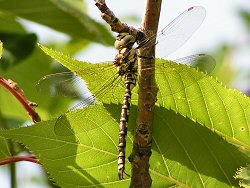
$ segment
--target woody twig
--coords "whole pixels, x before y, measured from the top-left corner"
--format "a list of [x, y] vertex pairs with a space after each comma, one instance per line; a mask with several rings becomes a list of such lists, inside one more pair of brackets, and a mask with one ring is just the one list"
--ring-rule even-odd
[[96, 3], [95, 4], [102, 13], [101, 16], [110, 26], [112, 31], [119, 33], [128, 33], [136, 37], [139, 31], [139, 30], [120, 21], [115, 15], [108, 7], [105, 2], [105, 0], [95, 0]]

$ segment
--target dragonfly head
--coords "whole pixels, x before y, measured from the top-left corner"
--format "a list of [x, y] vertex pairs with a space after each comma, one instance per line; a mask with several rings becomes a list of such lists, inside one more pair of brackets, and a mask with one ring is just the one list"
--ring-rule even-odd
[[132, 47], [136, 41], [136, 38], [128, 33], [119, 33], [116, 39], [115, 44], [114, 44], [116, 49], [120, 50], [125, 47], [129, 48], [133, 48]]

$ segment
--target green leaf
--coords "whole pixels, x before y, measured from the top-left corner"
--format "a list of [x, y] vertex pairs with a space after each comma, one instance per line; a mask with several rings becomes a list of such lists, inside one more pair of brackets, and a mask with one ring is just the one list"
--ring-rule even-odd
[[[36, 124], [35, 126], [12, 130], [13, 132], [5, 131], [1, 132], [1, 136], [9, 137], [11, 133], [13, 139], [23, 143], [31, 150], [35, 153], [51, 176], [52, 179], [61, 187], [75, 187], [75, 185], [90, 185], [94, 184], [97, 185], [106, 182], [105, 186], [125, 185], [122, 187], [128, 187], [129, 180], [126, 180], [121, 182], [117, 181], [117, 149], [116, 142], [117, 140], [118, 126], [115, 120], [110, 117], [103, 107], [98, 108], [93, 107], [87, 109], [87, 114], [82, 123], [84, 124], [88, 122], [93, 112], [97, 112], [98, 116], [97, 121], [91, 124], [105, 124], [99, 128], [93, 130], [93, 131], [82, 133], [80, 139], [79, 139], [73, 135], [66, 137], [61, 137], [54, 134], [54, 127], [55, 121], [49, 121]], [[78, 114], [83, 112], [78, 111]], [[96, 161], [91, 159], [97, 159]]]
[[[123, 97], [124, 91], [124, 85], [122, 82], [120, 77], [116, 79], [117, 75], [116, 70], [113, 65], [113, 63], [109, 62], [97, 64], [92, 64], [87, 62], [79, 61], [62, 53], [53, 50], [46, 47], [42, 45], [39, 45], [40, 47], [45, 53], [53, 58], [59, 62], [64, 66], [73, 72], [77, 73], [77, 75], [84, 79], [87, 83], [91, 83], [92, 84], [88, 84], [88, 87], [93, 94], [94, 94], [96, 98], [103, 102], [105, 101], [109, 102], [111, 100], [116, 100], [120, 101]], [[106, 87], [108, 82], [110, 87]], [[132, 92], [136, 95], [138, 93], [134, 92]], [[112, 89], [112, 92], [108, 91]]]
[[159, 86], [158, 101], [160, 104], [168, 109], [171, 109], [205, 126], [220, 135], [228, 141], [249, 151], [250, 147], [250, 118], [250, 101], [248, 97], [241, 93], [235, 90], [227, 89], [223, 86], [218, 81], [211, 77], [197, 71], [193, 68], [188, 68], [182, 65], [175, 65], [171, 63], [165, 63], [165, 67], [161, 67], [166, 74], [157, 74], [157, 82]]
[[63, 0], [38, 0], [34, 1], [30, 0], [14, 0], [10, 1], [6, 0], [2, 0], [0, 3], [0, 10], [9, 12], [19, 17], [41, 24], [49, 27], [56, 30], [67, 34], [74, 38], [86, 39], [97, 42], [107, 45], [113, 45], [114, 40], [109, 31], [106, 30], [103, 26], [92, 19], [84, 12], [85, 8], [83, 2], [78, 0], [73, 0], [69, 1]]
[[[164, 179], [172, 185], [183, 187], [238, 187], [237, 183], [234, 179], [233, 176], [238, 166], [245, 163], [250, 160], [240, 152], [236, 147], [231, 145], [219, 136], [205, 127], [188, 119], [174, 112], [163, 107], [158, 107], [155, 109], [154, 132], [153, 136], [154, 140], [153, 151], [153, 155], [150, 163], [152, 168], [151, 173]], [[164, 183], [160, 180], [158, 181], [162, 183], [159, 187], [163, 187]]]
[[[0, 132], [1, 136], [18, 141], [26, 145], [29, 149], [33, 151], [40, 160], [52, 179], [61, 187], [101, 186], [106, 187], [128, 187], [130, 179], [126, 179], [123, 181], [118, 181], [117, 170], [117, 149], [119, 126], [119, 120], [121, 104], [112, 104], [96, 105], [88, 107], [84, 110], [80, 110], [73, 112], [75, 116], [70, 116], [65, 123], [71, 124], [71, 130], [74, 134], [67, 136], [61, 136], [55, 135], [54, 130], [55, 121], [50, 121], [39, 123], [34, 126]], [[162, 107], [156, 107], [155, 112], [153, 142], [152, 148], [153, 152], [150, 164], [150, 170], [153, 180], [153, 187], [168, 187], [173, 185], [183, 187], [237, 187], [237, 182], [233, 177], [237, 167], [246, 163], [246, 159], [238, 149], [225, 141], [205, 127], [169, 110]], [[132, 151], [132, 136], [136, 118], [137, 107], [132, 104], [129, 126], [129, 132], [127, 142], [127, 156]], [[130, 165], [127, 160], [126, 168], [126, 172], [130, 174]], [[87, 131], [79, 133], [80, 126]]]
[[[250, 120], [246, 117], [250, 117], [250, 99], [243, 94], [235, 90], [227, 89], [224, 87], [217, 81], [204, 73], [199, 72], [195, 69], [185, 65], [181, 65], [161, 59], [157, 61], [156, 77], [159, 88], [158, 97], [158, 103], [164, 107], [175, 111], [196, 121], [214, 131], [235, 145], [241, 146], [248, 150], [250, 149]], [[94, 94], [99, 94], [95, 92], [97, 88], [105, 84], [106, 81], [115, 74], [115, 68], [111, 69], [111, 64], [106, 63], [95, 65], [73, 59], [70, 57], [40, 45], [41, 49], [46, 53], [66, 67], [80, 76], [89, 84], [88, 86]], [[123, 88], [121, 83], [116, 90], [115, 99], [122, 101]], [[112, 91], [110, 95], [108, 92], [107, 98], [115, 98]], [[106, 67], [109, 71], [104, 71]], [[106, 101], [103, 98], [102, 102]], [[133, 96], [135, 99], [137, 96]]]
[[[16, 20], [15, 16], [12, 15], [5, 12], [5, 13], [0, 11], [0, 33], [15, 33], [24, 34], [26, 33], [24, 29], [20, 23]], [[0, 3], [1, 5], [1, 1]]]
[[[153, 155], [151, 159], [151, 172], [154, 178], [154, 183], [156, 187], [160, 185], [170, 186], [177, 185], [181, 186], [210, 187], [228, 187], [237, 186], [237, 182], [233, 177], [236, 169], [249, 161], [247, 154], [240, 151], [249, 151], [249, 103], [249, 99], [244, 95], [234, 90], [227, 89], [221, 85], [218, 81], [207, 75], [189, 67], [164, 60], [157, 60], [157, 72], [156, 77], [159, 88], [158, 99], [158, 105], [155, 110], [154, 131], [154, 136]], [[40, 46], [46, 53], [57, 60], [71, 70], [82, 76], [89, 85], [90, 90], [98, 91], [96, 87], [105, 86], [104, 82], [114, 75], [115, 69], [110, 68], [111, 63], [95, 65], [78, 61], [48, 48]], [[106, 124], [106, 120], [104, 116], [99, 119], [99, 114], [102, 114], [97, 105], [80, 111], [72, 112], [65, 115], [63, 119], [64, 124], [67, 129], [63, 129], [60, 131], [66, 131], [76, 136], [77, 139], [85, 139], [90, 136], [80, 136], [90, 130], [91, 134], [97, 130], [100, 124]], [[111, 100], [115, 104], [111, 104], [108, 111], [116, 121], [117, 127], [119, 123], [121, 105], [116, 108], [117, 101]], [[118, 99], [122, 103], [122, 86], [118, 84], [119, 88], [116, 93], [111, 91], [110, 99]], [[135, 120], [136, 109], [131, 109], [129, 127], [132, 132]], [[131, 151], [132, 138], [130, 133], [129, 138], [127, 151]], [[108, 137], [113, 139], [112, 133], [103, 130]], [[104, 136], [94, 136], [92, 140], [99, 139]], [[108, 100], [102, 98], [102, 101], [108, 102]], [[133, 94], [133, 98], [138, 97]], [[236, 147], [240, 146], [240, 150]]]

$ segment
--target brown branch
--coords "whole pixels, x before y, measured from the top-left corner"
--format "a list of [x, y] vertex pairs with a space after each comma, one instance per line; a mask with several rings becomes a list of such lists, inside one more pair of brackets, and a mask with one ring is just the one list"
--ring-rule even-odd
[[105, 2], [105, 0], [95, 0], [96, 3], [95, 4], [102, 13], [101, 16], [110, 26], [112, 31], [119, 33], [128, 33], [136, 37], [139, 31], [140, 30], [136, 29], [133, 27], [121, 22], [115, 15], [108, 7]]
[[9, 79], [7, 80], [0, 76], [0, 84], [13, 94], [17, 99], [23, 106], [26, 110], [31, 118], [32, 118], [33, 122], [40, 122], [41, 120], [41, 119], [38, 114], [35, 110], [35, 107], [37, 107], [37, 104], [34, 103], [27, 100], [25, 96], [23, 91], [19, 88], [18, 84]]
[[[137, 116], [136, 127], [134, 135], [134, 141], [132, 154], [130, 155], [129, 159], [132, 164], [132, 172], [131, 183], [130, 187], [141, 187], [146, 188], [151, 187], [152, 181], [149, 172], [149, 160], [152, 152], [151, 149], [152, 139], [153, 125], [154, 107], [156, 100], [157, 93], [158, 89], [156, 85], [155, 78], [155, 69], [148, 69], [144, 67], [155, 67], [155, 58], [155, 41], [150, 41], [152, 42], [145, 44], [152, 47], [142, 49], [141, 51], [139, 48], [139, 57], [138, 64], [139, 84], [140, 86], [138, 102], [138, 111]], [[146, 33], [148, 37], [156, 36], [157, 31], [158, 27], [158, 23], [160, 14], [161, 0], [148, 0], [147, 2], [142, 31], [143, 30]]]
[[36, 163], [41, 165], [41, 164], [37, 158], [33, 155], [29, 155], [31, 156], [13, 156], [0, 161], [0, 166], [3, 165], [9, 164], [21, 161], [26, 161]]
[[[142, 187], [144, 188], [151, 187], [152, 183], [152, 180], [149, 173], [149, 161], [151, 154], [152, 133], [153, 127], [152, 125], [153, 121], [153, 111], [156, 100], [157, 91], [158, 89], [155, 82], [155, 70], [147, 67], [155, 66], [155, 59], [151, 57], [155, 57], [155, 41], [151, 40], [150, 39], [150, 43], [147, 43], [148, 48], [139, 49], [139, 53], [138, 68], [140, 90], [139, 91], [138, 106], [138, 110], [135, 134], [134, 135], [134, 142], [132, 154], [129, 156], [129, 160], [132, 164], [132, 172], [131, 183], [130, 187]], [[160, 14], [161, 0], [148, 0], [147, 3], [145, 15], [143, 23], [143, 28], [140, 29], [145, 32], [148, 37], [156, 36], [157, 31], [158, 27], [158, 23]], [[137, 37], [140, 31], [121, 22], [107, 6], [104, 0], [95, 0], [97, 6], [102, 13], [102, 18], [111, 26], [111, 30], [119, 33], [126, 32], [133, 36]], [[137, 40], [141, 40], [143, 38], [138, 37]]]

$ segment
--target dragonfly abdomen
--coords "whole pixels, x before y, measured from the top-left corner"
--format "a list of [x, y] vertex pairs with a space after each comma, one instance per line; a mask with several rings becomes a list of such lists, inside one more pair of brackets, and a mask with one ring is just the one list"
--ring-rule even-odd
[[121, 76], [123, 76], [130, 73], [135, 72], [137, 72], [137, 57], [136, 50], [134, 49], [123, 47], [125, 48], [120, 49], [118, 54], [115, 59], [114, 65], [116, 66], [118, 74]]
[[131, 102], [132, 92], [131, 92], [136, 83], [137, 74], [136, 73], [134, 74], [128, 74], [125, 76], [124, 77], [125, 81], [125, 85], [126, 89], [125, 91], [123, 103], [122, 108], [120, 123], [119, 141], [118, 150], [118, 154], [119, 152], [118, 159], [118, 173], [119, 179], [123, 179], [123, 175], [125, 170], [125, 158], [126, 154], [125, 150], [126, 146], [126, 141], [128, 126], [128, 122], [130, 106]]

